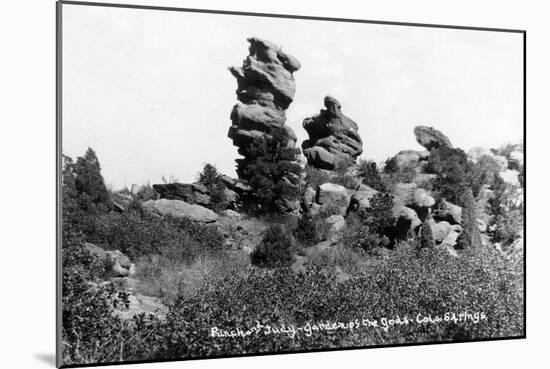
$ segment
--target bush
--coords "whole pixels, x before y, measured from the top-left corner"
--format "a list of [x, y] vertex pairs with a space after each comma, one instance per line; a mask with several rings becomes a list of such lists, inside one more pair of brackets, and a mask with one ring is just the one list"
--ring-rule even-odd
[[163, 217], [162, 218], [150, 215], [142, 217], [134, 212], [123, 213], [121, 214], [112, 212], [107, 214], [88, 217], [84, 229], [86, 240], [109, 250], [118, 249], [132, 259], [151, 254], [168, 255], [178, 261], [186, 263], [192, 262], [200, 254], [220, 249], [223, 241], [221, 234], [214, 228], [199, 224], [185, 218]]
[[388, 188], [397, 183], [412, 183], [417, 175], [417, 173], [414, 167], [407, 166], [403, 167], [398, 167], [395, 157], [387, 159], [384, 165], [384, 172], [387, 176], [381, 180], [386, 188]]
[[316, 189], [322, 184], [331, 182], [331, 177], [326, 170], [319, 169], [309, 165], [306, 165], [305, 170], [306, 178], [306, 182], [307, 186], [314, 188], [312, 189]]
[[394, 220], [392, 212], [393, 204], [393, 199], [391, 194], [387, 193], [376, 193], [370, 200], [370, 207], [359, 211], [359, 217], [362, 223], [368, 227], [371, 232], [384, 236], [393, 225]]
[[359, 174], [362, 178], [362, 183], [378, 191], [383, 192], [387, 192], [387, 189], [380, 176], [377, 166], [375, 162], [371, 161], [360, 160], [359, 165]]
[[312, 246], [318, 243], [322, 240], [321, 233], [318, 228], [319, 228], [319, 222], [313, 217], [306, 213], [297, 221], [297, 226], [294, 230], [293, 233], [296, 240], [306, 247]]
[[377, 248], [387, 247], [390, 243], [389, 239], [385, 236], [375, 233], [373, 233], [367, 225], [362, 224], [360, 220], [350, 217], [354, 220], [347, 219], [346, 224], [346, 228], [344, 232], [342, 241], [344, 246], [353, 250], [362, 250], [371, 255]]
[[252, 264], [262, 267], [285, 267], [289, 266], [293, 263], [294, 259], [292, 252], [294, 248], [294, 241], [291, 234], [287, 232], [285, 228], [279, 224], [275, 224], [268, 228], [261, 243], [250, 255]]

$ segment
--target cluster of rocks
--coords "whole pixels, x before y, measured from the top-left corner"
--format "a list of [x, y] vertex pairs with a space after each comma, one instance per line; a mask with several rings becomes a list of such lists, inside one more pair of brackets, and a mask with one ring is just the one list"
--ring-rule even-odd
[[302, 144], [302, 150], [309, 164], [317, 168], [331, 170], [335, 168], [339, 161], [345, 161], [349, 159], [353, 161], [362, 153], [362, 141], [358, 132], [358, 125], [352, 120], [343, 114], [341, 110], [341, 105], [338, 100], [330, 96], [326, 96], [324, 100], [324, 105], [326, 109], [322, 109], [319, 114], [304, 120], [302, 125], [309, 135], [309, 139], [305, 140]]
[[282, 51], [280, 47], [268, 41], [253, 37], [246, 40], [250, 43], [249, 54], [243, 62], [242, 67], [229, 67], [230, 71], [237, 81], [237, 103], [233, 108], [230, 116], [232, 123], [227, 136], [232, 139], [235, 146], [239, 147], [239, 153], [244, 159], [237, 159], [238, 164], [249, 157], [248, 147], [256, 138], [269, 137], [277, 130], [281, 130], [290, 148], [295, 146], [297, 138], [293, 130], [285, 125], [286, 119], [285, 111], [293, 100], [295, 93], [295, 82], [293, 73], [300, 69], [300, 63], [296, 58]]

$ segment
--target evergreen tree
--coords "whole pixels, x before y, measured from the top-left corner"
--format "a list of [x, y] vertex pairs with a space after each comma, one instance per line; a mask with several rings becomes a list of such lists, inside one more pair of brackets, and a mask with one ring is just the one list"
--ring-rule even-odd
[[284, 212], [287, 204], [298, 199], [300, 192], [300, 174], [302, 169], [298, 161], [300, 150], [289, 146], [289, 137], [280, 129], [272, 131], [270, 137], [263, 136], [254, 140], [246, 150], [246, 158], [237, 160], [237, 172], [240, 178], [245, 180], [253, 189], [250, 193], [245, 195], [244, 200], [247, 206], [261, 213], [278, 212]]
[[206, 163], [203, 168], [202, 172], [198, 173], [198, 182], [205, 186], [210, 192], [211, 203], [211, 207], [214, 211], [218, 212], [227, 208], [227, 200], [224, 192], [226, 187], [221, 179], [221, 175], [218, 171], [216, 167], [212, 164]]
[[382, 192], [386, 192], [387, 188], [383, 182], [378, 170], [377, 164], [373, 161], [364, 161], [362, 160], [359, 164], [359, 174], [362, 178], [362, 182], [366, 185], [378, 191]]
[[83, 157], [78, 157], [74, 166], [75, 182], [75, 187], [78, 194], [78, 203], [81, 209], [89, 213], [98, 213], [105, 212], [112, 209], [112, 202], [102, 176], [99, 161], [93, 149], [89, 148]]
[[461, 202], [464, 204], [462, 212], [462, 226], [463, 230], [457, 240], [457, 246], [461, 249], [475, 249], [481, 246], [481, 237], [478, 226], [474, 200], [472, 190], [468, 188], [464, 192], [461, 197]]
[[433, 248], [435, 245], [435, 243], [432, 229], [430, 224], [427, 217], [427, 219], [425, 219], [421, 226], [420, 237], [420, 248]]

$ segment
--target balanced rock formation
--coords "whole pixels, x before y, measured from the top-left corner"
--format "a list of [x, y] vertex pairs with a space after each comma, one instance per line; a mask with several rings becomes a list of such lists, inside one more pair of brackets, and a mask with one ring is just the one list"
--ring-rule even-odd
[[282, 51], [280, 47], [268, 41], [253, 37], [246, 40], [250, 43], [249, 54], [243, 62], [242, 67], [229, 67], [230, 72], [237, 80], [238, 86], [236, 92], [238, 101], [231, 113], [232, 124], [227, 135], [232, 139], [235, 146], [239, 147], [238, 153], [246, 158], [249, 145], [257, 138], [270, 137], [274, 130], [281, 129], [288, 142], [288, 147], [294, 147], [297, 140], [296, 135], [290, 127], [285, 126], [286, 118], [285, 111], [293, 100], [295, 92], [295, 82], [293, 73], [300, 68], [300, 63], [296, 58]]
[[344, 160], [349, 158], [355, 160], [362, 152], [362, 142], [358, 132], [358, 127], [356, 123], [341, 112], [341, 105], [339, 101], [330, 96], [326, 96], [324, 100], [325, 109], [321, 110], [319, 114], [304, 120], [303, 125], [310, 138], [302, 143], [302, 148], [309, 164], [317, 168], [330, 170], [334, 169], [339, 160]]
[[432, 127], [424, 126], [417, 126], [414, 128], [414, 132], [417, 141], [420, 145], [424, 147], [429, 151], [436, 149], [442, 146], [453, 147], [448, 137], [438, 130]]

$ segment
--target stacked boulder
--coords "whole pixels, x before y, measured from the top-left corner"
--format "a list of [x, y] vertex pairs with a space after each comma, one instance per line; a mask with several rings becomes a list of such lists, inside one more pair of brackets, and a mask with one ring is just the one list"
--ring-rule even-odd
[[349, 159], [353, 161], [362, 153], [362, 142], [358, 132], [358, 125], [352, 120], [344, 115], [341, 111], [341, 105], [338, 100], [330, 96], [325, 96], [324, 103], [326, 109], [322, 109], [320, 113], [303, 121], [303, 126], [310, 137], [302, 143], [303, 152], [309, 164], [317, 168], [330, 170], [334, 169], [339, 161]]
[[[295, 93], [295, 81], [293, 75], [301, 66], [298, 60], [292, 56], [282, 51], [280, 47], [268, 41], [253, 37], [246, 40], [250, 43], [249, 54], [243, 62], [242, 67], [229, 67], [230, 72], [237, 80], [237, 88], [236, 92], [238, 101], [234, 106], [230, 116], [232, 123], [227, 136], [232, 139], [235, 146], [239, 147], [238, 153], [246, 158], [249, 145], [257, 138], [268, 137], [276, 130], [281, 130], [287, 139], [288, 146], [293, 148], [297, 140], [295, 133], [291, 128], [285, 125], [286, 119], [285, 111], [293, 100]], [[238, 164], [244, 159], [237, 159]]]
[[436, 149], [442, 146], [446, 146], [450, 148], [454, 148], [450, 141], [448, 137], [438, 130], [432, 127], [424, 126], [416, 126], [414, 129], [414, 133], [417, 141], [420, 145], [426, 148], [426, 150], [431, 151], [432, 149]]

